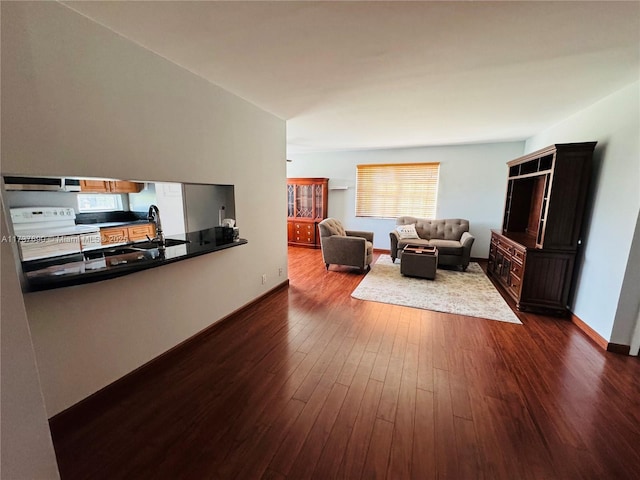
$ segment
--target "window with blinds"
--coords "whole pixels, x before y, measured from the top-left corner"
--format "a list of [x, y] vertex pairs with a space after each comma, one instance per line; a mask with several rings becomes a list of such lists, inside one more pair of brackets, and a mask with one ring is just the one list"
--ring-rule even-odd
[[366, 217], [395, 218], [406, 215], [427, 218], [435, 218], [439, 175], [439, 163], [415, 163], [411, 164], [381, 164], [357, 165], [356, 200], [356, 217]]

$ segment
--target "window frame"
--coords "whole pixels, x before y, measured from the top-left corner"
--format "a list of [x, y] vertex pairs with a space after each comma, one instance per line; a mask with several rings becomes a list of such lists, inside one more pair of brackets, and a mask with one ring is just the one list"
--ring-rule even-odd
[[[78, 193], [76, 201], [77, 201], [78, 213], [94, 213], [114, 211], [124, 211], [124, 203], [121, 194], [95, 193]], [[115, 200], [115, 206], [107, 208], [83, 208], [81, 205], [82, 199], [88, 197], [103, 197], [104, 199], [108, 198], [111, 200]]]
[[[361, 218], [395, 219], [401, 216], [413, 216], [423, 218], [436, 218], [438, 199], [440, 162], [415, 162], [413, 163], [396, 163], [360, 164], [356, 166], [355, 216]], [[416, 194], [428, 196], [424, 202], [416, 201]]]

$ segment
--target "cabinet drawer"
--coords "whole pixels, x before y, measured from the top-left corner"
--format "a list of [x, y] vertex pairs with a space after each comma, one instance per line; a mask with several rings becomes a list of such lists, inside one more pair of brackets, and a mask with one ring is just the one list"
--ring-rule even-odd
[[501, 238], [497, 239], [497, 244], [499, 248], [501, 248], [509, 253], [510, 255], [514, 253], [515, 249], [515, 247], [513, 243], [504, 238]]
[[315, 237], [312, 232], [300, 231], [296, 230], [294, 233], [294, 237], [297, 239], [298, 238], [307, 238], [311, 241], [314, 241]]
[[146, 239], [148, 235], [148, 237], [153, 238], [155, 235], [155, 227], [151, 224], [146, 224], [142, 225], [138, 225], [127, 228], [130, 241], [134, 241]]
[[513, 259], [521, 263], [524, 263], [525, 255], [526, 257], [526, 252], [522, 250], [515, 248], [514, 247], [513, 254]]
[[105, 228], [100, 230], [101, 242], [103, 245], [125, 243], [129, 241], [128, 233], [128, 229], [125, 227], [115, 227], [111, 228]]
[[511, 257], [511, 253], [506, 246], [507, 245], [499, 244], [497, 248], [497, 252], [501, 254], [505, 257], [509, 258]]
[[296, 235], [295, 238], [295, 242], [299, 243], [310, 244], [315, 244], [315, 240], [311, 237], [306, 235]]
[[519, 297], [520, 292], [521, 280], [518, 276], [511, 274], [513, 275], [510, 275], [508, 287], [511, 292], [517, 296], [515, 297]]
[[305, 232], [313, 232], [313, 225], [304, 223], [300, 224], [301, 223], [296, 223], [294, 226], [296, 231]]
[[512, 262], [511, 269], [512, 274], [517, 276], [522, 279], [522, 273], [523, 269], [522, 265], [517, 262]]

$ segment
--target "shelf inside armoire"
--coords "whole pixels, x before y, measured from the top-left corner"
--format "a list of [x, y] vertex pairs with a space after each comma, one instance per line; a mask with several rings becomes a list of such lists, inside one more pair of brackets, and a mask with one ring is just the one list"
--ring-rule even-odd
[[534, 239], [534, 243], [540, 244], [544, 227], [548, 188], [547, 175], [543, 173], [538, 173], [534, 175], [519, 176], [509, 179], [507, 195], [507, 207], [503, 227], [504, 232], [520, 233]]

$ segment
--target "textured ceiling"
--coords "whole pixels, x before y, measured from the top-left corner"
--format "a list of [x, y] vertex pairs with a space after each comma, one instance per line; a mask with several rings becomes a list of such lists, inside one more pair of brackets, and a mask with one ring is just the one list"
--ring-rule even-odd
[[640, 2], [199, 2], [70, 2], [65, 5], [164, 57], [286, 120], [288, 152], [294, 152], [489, 142], [525, 139], [640, 78]]

